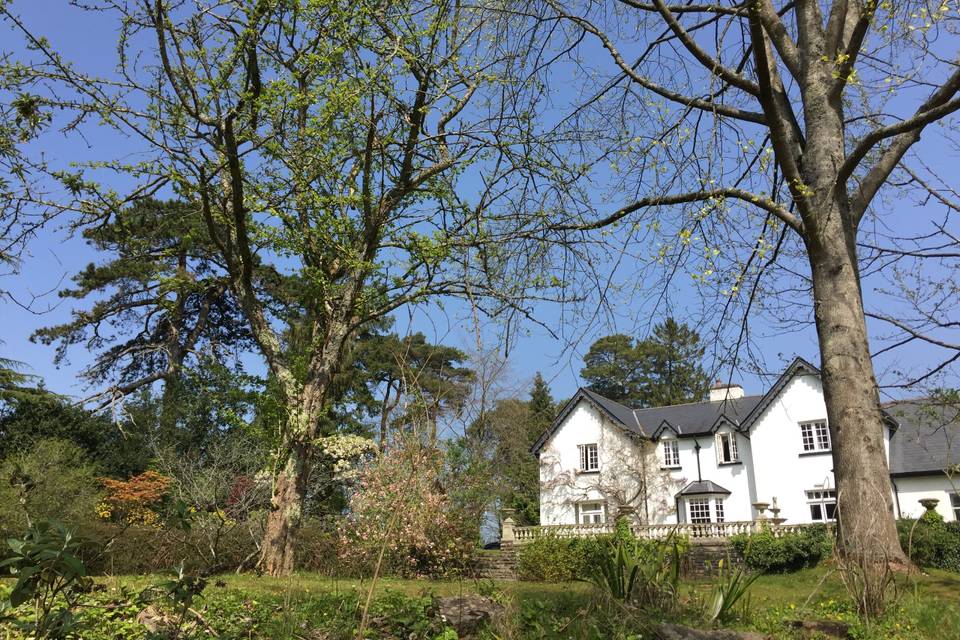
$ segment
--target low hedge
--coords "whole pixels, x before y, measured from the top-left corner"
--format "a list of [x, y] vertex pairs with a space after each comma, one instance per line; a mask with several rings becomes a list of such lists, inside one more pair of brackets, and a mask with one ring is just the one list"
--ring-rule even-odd
[[[520, 580], [551, 582], [563, 582], [586, 579], [593, 567], [597, 567], [610, 552], [610, 546], [617, 537], [627, 536], [638, 545], [657, 545], [658, 541], [636, 539], [625, 523], [618, 523], [614, 533], [589, 537], [562, 538], [550, 535], [540, 537], [523, 545], [518, 548], [518, 576]], [[681, 538], [681, 553], [686, 553], [688, 543], [686, 538]]]
[[731, 544], [742, 555], [744, 562], [749, 568], [764, 573], [784, 573], [815, 566], [823, 559], [829, 556], [832, 550], [832, 539], [825, 526], [811, 526], [801, 531], [782, 534], [776, 537], [770, 530], [752, 534], [740, 534], [731, 537]]
[[547, 534], [518, 548], [518, 577], [522, 580], [554, 582], [564, 582], [585, 578], [590, 567], [596, 563], [612, 540], [613, 536], [608, 535], [586, 538], [561, 538]]
[[960, 573], [960, 522], [945, 522], [937, 512], [928, 511], [919, 520], [911, 519], [902, 519], [898, 521], [897, 526], [902, 548], [916, 565], [921, 567], [941, 569]]
[[[182, 562], [187, 570], [216, 573], [233, 571], [242, 564], [249, 570], [257, 560], [257, 541], [245, 527], [232, 527], [216, 540], [216, 556], [211, 553], [211, 539], [196, 532], [185, 533], [181, 531], [147, 526], [122, 526], [104, 521], [69, 527], [78, 537], [87, 542], [81, 555], [88, 572], [94, 575], [137, 575], [169, 572]], [[336, 534], [320, 524], [311, 522], [303, 526], [299, 533], [296, 557], [297, 569], [333, 576], [351, 577], [352, 567], [348, 567], [338, 558]], [[0, 540], [22, 535], [21, 531], [0, 532]], [[6, 556], [6, 544], [1, 544], [0, 561]]]

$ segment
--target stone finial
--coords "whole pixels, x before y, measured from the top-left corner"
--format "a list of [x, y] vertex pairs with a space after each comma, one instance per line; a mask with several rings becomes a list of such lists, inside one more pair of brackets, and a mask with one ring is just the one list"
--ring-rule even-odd
[[924, 507], [926, 511], [930, 512], [935, 511], [936, 507], [939, 502], [939, 499], [933, 498], [925, 498], [918, 501]]
[[515, 540], [515, 534], [514, 530], [515, 526], [515, 522], [513, 518], [508, 515], [508, 516], [503, 519], [502, 523], [501, 544], [506, 543], [513, 543]]

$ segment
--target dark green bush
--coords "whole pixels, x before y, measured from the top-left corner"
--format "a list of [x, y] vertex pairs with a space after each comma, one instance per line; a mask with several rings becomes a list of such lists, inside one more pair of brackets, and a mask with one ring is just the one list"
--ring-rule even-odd
[[960, 523], [956, 522], [945, 523], [940, 515], [935, 512], [928, 511], [918, 521], [913, 519], [902, 519], [898, 521], [897, 526], [902, 548], [918, 566], [960, 572]]
[[[600, 535], [592, 537], [564, 538], [548, 535], [538, 538], [519, 547], [518, 556], [518, 576], [521, 580], [559, 582], [588, 579], [594, 570], [609, 554], [610, 545], [619, 537], [627, 539], [640, 551], [652, 550], [660, 544], [656, 541], [634, 539], [628, 527], [619, 525], [615, 534]], [[687, 551], [687, 541], [684, 537], [677, 540], [682, 555]]]
[[550, 535], [545, 535], [518, 548], [518, 576], [523, 580], [554, 582], [562, 582], [587, 578], [590, 569], [605, 552], [605, 548], [613, 538], [609, 535], [586, 538], [562, 538]]
[[731, 544], [743, 556], [745, 564], [751, 569], [764, 573], [784, 573], [815, 566], [832, 552], [832, 540], [826, 528], [822, 526], [812, 526], [798, 532], [784, 533], [776, 537], [770, 529], [754, 534], [742, 534], [731, 537]]

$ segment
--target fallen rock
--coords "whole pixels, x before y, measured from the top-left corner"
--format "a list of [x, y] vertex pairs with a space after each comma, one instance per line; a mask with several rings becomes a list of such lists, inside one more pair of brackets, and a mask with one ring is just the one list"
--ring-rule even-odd
[[503, 610], [503, 606], [491, 598], [473, 594], [467, 594], [462, 596], [440, 597], [435, 598], [434, 603], [437, 613], [445, 622], [455, 629], [460, 638], [469, 638], [487, 624], [493, 622]]
[[751, 632], [743, 632], [725, 629], [715, 630], [701, 630], [676, 624], [660, 624], [655, 627], [655, 637], [660, 640], [768, 640], [769, 636]]
[[793, 620], [788, 622], [789, 626], [795, 629], [800, 630], [802, 638], [829, 638], [846, 639], [850, 637], [849, 630], [849, 624], [840, 621], [824, 620]]
[[170, 625], [170, 621], [168, 617], [155, 608], [152, 604], [139, 612], [136, 618], [136, 622], [144, 626], [150, 633], [156, 633]]

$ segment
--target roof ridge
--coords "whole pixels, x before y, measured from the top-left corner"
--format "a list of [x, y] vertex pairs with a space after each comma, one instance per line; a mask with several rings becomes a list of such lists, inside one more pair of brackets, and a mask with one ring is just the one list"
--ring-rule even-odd
[[751, 394], [738, 397], [739, 398], [725, 398], [724, 400], [691, 402], [679, 403], [669, 405], [665, 405], [653, 407], [632, 408], [633, 412], [653, 410], [659, 410], [677, 407], [696, 405], [701, 405], [717, 403], [731, 402], [735, 400], [738, 400], [757, 397], [761, 397], [765, 394]]

